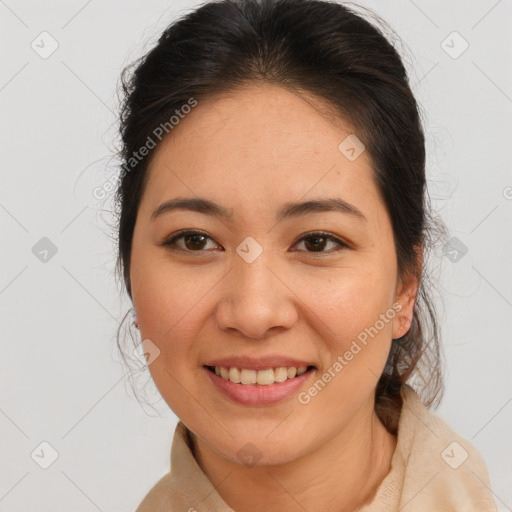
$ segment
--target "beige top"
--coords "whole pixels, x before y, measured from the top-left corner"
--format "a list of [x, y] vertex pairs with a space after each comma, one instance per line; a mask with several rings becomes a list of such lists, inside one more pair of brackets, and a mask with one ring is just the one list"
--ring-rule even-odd
[[[371, 502], [358, 509], [357, 512], [495, 512], [497, 508], [491, 491], [486, 465], [477, 449], [466, 439], [458, 435], [440, 418], [428, 409], [410, 386], [404, 386], [402, 390], [403, 405], [398, 427], [397, 444], [392, 458], [390, 471], [380, 484]], [[180, 421], [176, 426], [171, 451], [171, 471], [163, 476], [148, 493], [135, 512], [235, 512], [222, 499], [196, 461], [190, 449], [189, 429]]]

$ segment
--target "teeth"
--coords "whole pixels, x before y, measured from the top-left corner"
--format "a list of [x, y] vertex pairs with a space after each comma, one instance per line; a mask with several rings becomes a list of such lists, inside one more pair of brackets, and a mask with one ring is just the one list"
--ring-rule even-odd
[[307, 371], [307, 366], [300, 367], [279, 367], [262, 370], [244, 369], [220, 367], [215, 367], [215, 374], [234, 383], [239, 383], [245, 385], [271, 385], [275, 383], [279, 383], [303, 374]]
[[295, 367], [291, 367], [287, 369], [287, 376], [288, 378], [292, 378], [296, 376], [297, 372], [297, 369]]
[[257, 378], [257, 372], [254, 370], [246, 369], [242, 369], [240, 372], [240, 380], [242, 384], [252, 385], [256, 384]]
[[306, 372], [307, 368], [306, 366], [302, 366], [297, 369], [297, 376], [299, 376]]
[[276, 368], [273, 370], [274, 376], [274, 382], [283, 382], [288, 379], [287, 368], [285, 367], [278, 367], [280, 368]]
[[231, 368], [230, 367], [228, 376], [230, 381], [236, 383], [240, 383], [241, 379], [241, 377], [239, 369], [235, 368]]
[[256, 382], [260, 385], [270, 385], [274, 383], [274, 371], [273, 369], [269, 369], [267, 370], [261, 370], [257, 371]]

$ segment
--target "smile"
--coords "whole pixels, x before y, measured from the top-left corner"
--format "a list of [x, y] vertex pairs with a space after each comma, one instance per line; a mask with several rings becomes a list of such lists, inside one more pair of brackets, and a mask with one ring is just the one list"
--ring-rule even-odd
[[251, 369], [217, 366], [203, 366], [205, 372], [217, 391], [223, 396], [233, 402], [245, 405], [262, 406], [277, 403], [299, 392], [316, 370], [315, 366], [287, 367], [279, 367], [263, 369]]
[[259, 370], [239, 368], [233, 367], [229, 368], [220, 366], [208, 366], [207, 368], [218, 376], [233, 383], [245, 385], [258, 385], [265, 386], [283, 382], [301, 375], [313, 367], [300, 366], [302, 367], [279, 367]]

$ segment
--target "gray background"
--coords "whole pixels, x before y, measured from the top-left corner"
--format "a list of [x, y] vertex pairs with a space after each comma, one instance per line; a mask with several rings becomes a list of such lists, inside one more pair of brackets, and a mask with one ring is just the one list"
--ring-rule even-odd
[[[116, 139], [116, 85], [121, 68], [151, 47], [170, 20], [198, 3], [180, 1], [90, 1], [31, 2], [0, 0], [2, 58], [0, 63], [1, 145], [0, 217], [2, 230], [2, 258], [0, 280], [0, 309], [2, 332], [0, 427], [0, 511], [133, 511], [151, 486], [169, 469], [169, 453], [176, 419], [149, 382], [147, 392], [158, 412], [140, 406], [133, 396], [114, 341], [118, 323], [131, 305], [114, 279], [115, 251], [111, 202], [95, 200], [92, 191], [117, 173], [110, 156]], [[512, 200], [511, 143], [512, 109], [511, 36], [512, 1], [383, 0], [360, 2], [378, 12], [399, 33], [414, 92], [426, 115], [429, 190], [435, 206], [449, 227], [454, 249], [438, 255], [443, 308], [441, 315], [446, 363], [446, 395], [437, 413], [479, 449], [487, 463], [499, 510], [512, 510], [512, 371], [512, 346], [509, 329], [512, 315], [511, 230]], [[48, 469], [42, 469], [30, 454], [52, 452], [42, 441], [49, 443], [60, 455]], [[43, 59], [41, 52], [51, 50], [52, 39], [58, 43], [57, 51]], [[49, 243], [46, 236], [56, 248], [56, 254], [41, 252]], [[459, 55], [465, 40], [470, 46]]]

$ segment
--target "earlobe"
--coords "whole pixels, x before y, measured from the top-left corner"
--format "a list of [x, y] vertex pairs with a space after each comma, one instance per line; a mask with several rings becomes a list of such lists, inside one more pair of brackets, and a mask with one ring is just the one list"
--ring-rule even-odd
[[419, 282], [421, 274], [422, 262], [422, 245], [416, 247], [417, 261], [416, 269], [409, 274], [405, 281], [400, 281], [399, 286], [399, 290], [394, 301], [401, 305], [401, 309], [397, 315], [393, 327], [393, 339], [399, 338], [405, 335], [409, 330], [412, 324], [415, 304], [419, 287]]
[[417, 284], [412, 283], [412, 284], [406, 287], [401, 295], [396, 297], [396, 301], [401, 305], [401, 309], [396, 316], [393, 326], [393, 339], [401, 338], [408, 332], [412, 324], [413, 315], [417, 292]]

